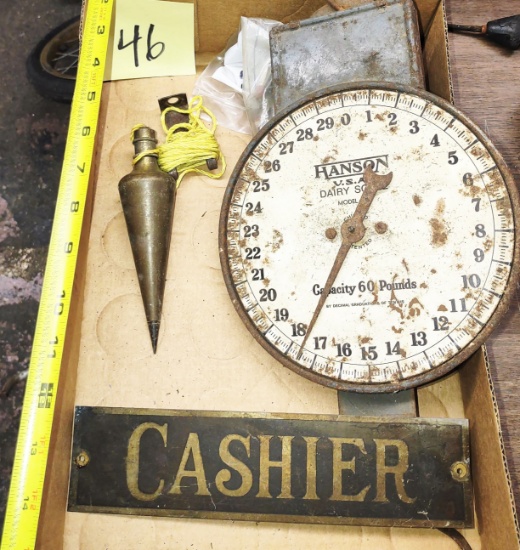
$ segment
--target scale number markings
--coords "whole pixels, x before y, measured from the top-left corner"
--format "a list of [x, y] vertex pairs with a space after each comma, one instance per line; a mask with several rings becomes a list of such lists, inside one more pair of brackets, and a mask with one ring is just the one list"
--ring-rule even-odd
[[[495, 148], [477, 127], [459, 115], [455, 108], [427, 93], [388, 88], [352, 88], [302, 102], [287, 116], [266, 126], [249, 151], [262, 151], [261, 159], [245, 152], [230, 183], [231, 190], [223, 206], [227, 231], [222, 232], [222, 262], [228, 287], [240, 315], [257, 340], [282, 364], [326, 385], [362, 391], [375, 383], [381, 388], [399, 389], [403, 383], [413, 386], [432, 380], [455, 367], [484, 341], [499, 315], [517, 273], [518, 244], [513, 220], [518, 216], [518, 198], [512, 180]], [[391, 181], [373, 193], [367, 189], [369, 178], [380, 181], [385, 177]], [[347, 234], [359, 231], [361, 236], [351, 241]]]

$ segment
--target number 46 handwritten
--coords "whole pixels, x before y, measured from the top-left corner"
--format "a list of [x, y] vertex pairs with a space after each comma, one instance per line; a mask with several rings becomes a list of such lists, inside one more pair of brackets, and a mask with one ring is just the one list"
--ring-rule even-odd
[[[155, 26], [151, 23], [148, 28], [147, 41], [147, 47], [146, 58], [148, 61], [152, 61], [156, 59], [165, 51], [165, 43], [160, 41], [152, 43], [152, 36]], [[119, 51], [133, 45], [134, 61], [135, 68], [139, 67], [139, 60], [138, 43], [142, 38], [139, 28], [139, 25], [134, 25], [134, 31], [133, 40], [125, 44], [123, 36], [124, 32], [124, 28], [120, 30], [120, 38], [117, 47]], [[159, 48], [158, 52], [154, 54], [154, 48], [158, 47]]]

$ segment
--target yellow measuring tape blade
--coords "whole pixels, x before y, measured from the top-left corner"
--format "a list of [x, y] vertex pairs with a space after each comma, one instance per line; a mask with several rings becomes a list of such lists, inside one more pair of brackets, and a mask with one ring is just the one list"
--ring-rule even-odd
[[40, 303], [37, 320], [10, 487], [0, 550], [29, 550], [35, 548], [55, 406], [78, 251], [95, 142], [106, 56], [112, 14], [113, 0], [89, 0], [87, 5], [80, 57], [64, 159]]

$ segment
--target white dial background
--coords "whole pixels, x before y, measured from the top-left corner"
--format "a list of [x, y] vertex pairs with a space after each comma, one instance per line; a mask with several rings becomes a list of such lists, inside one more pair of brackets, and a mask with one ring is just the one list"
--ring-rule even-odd
[[[398, 385], [406, 380], [435, 378], [433, 371], [470, 349], [499, 306], [511, 275], [516, 243], [511, 193], [502, 174], [504, 169], [495, 151], [490, 151], [469, 127], [447, 110], [416, 94], [386, 90], [366, 89], [332, 94], [310, 102], [277, 123], [248, 154], [232, 179], [233, 190], [225, 207], [225, 241], [223, 266], [246, 323], [271, 353], [283, 363], [328, 385]], [[366, 236], [350, 249], [304, 348], [300, 347], [341, 243], [341, 224], [353, 215], [363, 190], [363, 171], [368, 162], [378, 174], [394, 174], [387, 189], [378, 191], [365, 218]]]

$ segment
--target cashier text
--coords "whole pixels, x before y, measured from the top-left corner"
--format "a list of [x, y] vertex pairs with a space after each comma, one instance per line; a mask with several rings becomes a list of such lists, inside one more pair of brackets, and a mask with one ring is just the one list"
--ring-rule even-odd
[[[234, 498], [319, 500], [386, 503], [397, 500], [405, 504], [411, 504], [417, 499], [409, 496], [406, 490], [405, 476], [409, 468], [409, 449], [405, 440], [397, 439], [299, 436], [283, 435], [241, 435], [233, 432], [222, 436], [217, 446], [208, 444], [203, 433], [176, 434], [166, 423], [162, 425], [152, 422], [144, 422], [136, 427], [129, 438], [126, 462], [126, 481], [129, 492], [138, 501], [154, 501], [162, 495], [184, 495], [188, 493], [198, 496], [215, 497], [222, 495]], [[180, 461], [174, 461], [166, 474], [157, 474], [155, 486], [144, 491], [139, 479], [144, 471], [149, 478], [152, 463], [142, 458], [149, 453], [155, 455], [154, 463], [161, 463], [168, 460], [168, 449], [173, 446], [183, 451]], [[327, 483], [323, 483], [323, 470], [328, 471]], [[156, 434], [161, 437], [143, 437], [148, 433]], [[141, 448], [151, 445], [153, 441], [154, 450]], [[213, 467], [220, 463], [218, 471]]]

